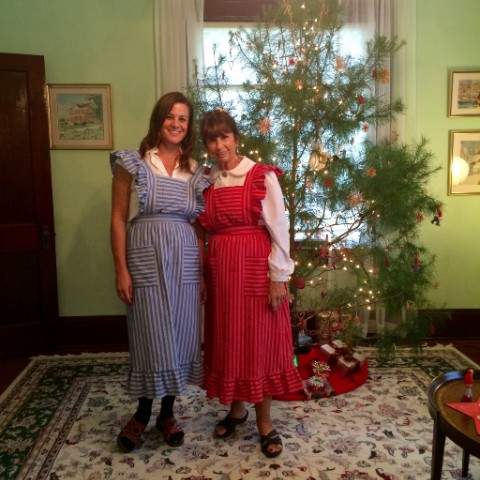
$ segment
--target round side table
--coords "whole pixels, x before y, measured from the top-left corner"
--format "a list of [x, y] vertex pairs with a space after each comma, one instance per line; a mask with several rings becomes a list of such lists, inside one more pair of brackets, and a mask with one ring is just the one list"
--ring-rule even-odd
[[[463, 449], [462, 464], [462, 476], [467, 478], [468, 474], [469, 455], [473, 455], [480, 458], [480, 435], [476, 431], [473, 419], [447, 406], [448, 402], [461, 402], [464, 391], [464, 371], [452, 371], [436, 377], [432, 382], [428, 390], [428, 405], [430, 414], [434, 421], [431, 473], [431, 480], [440, 480], [442, 469], [445, 442], [446, 436]], [[480, 396], [480, 372], [476, 371], [474, 375], [473, 397], [476, 401]]]

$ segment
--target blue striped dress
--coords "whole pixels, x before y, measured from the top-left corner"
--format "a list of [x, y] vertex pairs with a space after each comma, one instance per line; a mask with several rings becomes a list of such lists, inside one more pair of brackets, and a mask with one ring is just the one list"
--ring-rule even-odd
[[198, 168], [192, 177], [187, 181], [154, 174], [136, 151], [116, 151], [111, 154], [112, 165], [119, 164], [133, 176], [136, 193], [138, 197], [139, 213], [130, 222], [127, 234], [127, 262], [134, 289], [134, 302], [127, 310], [130, 359], [128, 386], [130, 394], [136, 397], [160, 397], [185, 393], [187, 383], [198, 384], [202, 382], [202, 366], [200, 345], [199, 252], [196, 235], [191, 223], [204, 208], [203, 191], [210, 184], [202, 166]]

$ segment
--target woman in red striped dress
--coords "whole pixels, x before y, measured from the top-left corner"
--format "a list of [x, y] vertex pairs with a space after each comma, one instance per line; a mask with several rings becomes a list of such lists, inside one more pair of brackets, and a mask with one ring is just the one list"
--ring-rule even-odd
[[289, 256], [288, 227], [283, 198], [277, 176], [281, 174], [279, 168], [254, 162], [246, 157], [239, 156], [237, 150], [239, 135], [235, 122], [229, 114], [221, 109], [206, 113], [200, 126], [203, 139], [209, 153], [217, 162], [210, 176], [213, 184], [205, 193], [206, 208], [200, 219], [210, 236], [206, 266], [208, 294], [205, 329], [205, 388], [209, 397], [217, 397], [221, 403], [230, 405], [230, 412], [216, 425], [214, 433], [217, 438], [227, 438], [234, 434], [236, 426], [246, 421], [248, 413], [244, 402], [254, 402], [262, 452], [268, 457], [275, 457], [282, 452], [282, 440], [271, 424], [270, 409], [272, 397], [301, 389], [301, 380], [293, 364], [292, 340], [289, 313], [287, 280], [293, 269], [293, 263]]

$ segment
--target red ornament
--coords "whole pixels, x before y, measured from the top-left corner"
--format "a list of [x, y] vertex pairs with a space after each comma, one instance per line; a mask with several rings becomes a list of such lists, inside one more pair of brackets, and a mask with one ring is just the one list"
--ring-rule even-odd
[[296, 63], [294, 58], [289, 58], [288, 61], [288, 65], [292, 66], [296, 64], [294, 63]]
[[259, 121], [258, 125], [257, 125], [259, 130], [261, 134], [265, 135], [270, 131], [271, 127], [271, 123], [269, 118], [267, 116]]
[[363, 123], [362, 125], [362, 129], [364, 132], [368, 132], [369, 131], [369, 127], [368, 123]]
[[360, 105], [364, 105], [366, 102], [366, 100], [364, 96], [363, 95], [359, 95], [357, 98], [357, 103]]
[[295, 288], [300, 289], [304, 289], [305, 287], [305, 279], [302, 277], [292, 277], [292, 281]]
[[373, 167], [369, 167], [371, 168], [368, 168], [366, 173], [368, 177], [370, 177], [372, 178], [376, 176], [376, 169]]
[[328, 258], [329, 256], [329, 248], [328, 244], [323, 244], [319, 249], [319, 254], [320, 258]]
[[323, 181], [325, 188], [329, 189], [333, 187], [334, 186], [334, 182], [332, 178], [330, 177], [325, 177]]
[[422, 262], [420, 258], [418, 251], [415, 256], [414, 263], [412, 267], [413, 271], [415, 272], [419, 272], [422, 266]]

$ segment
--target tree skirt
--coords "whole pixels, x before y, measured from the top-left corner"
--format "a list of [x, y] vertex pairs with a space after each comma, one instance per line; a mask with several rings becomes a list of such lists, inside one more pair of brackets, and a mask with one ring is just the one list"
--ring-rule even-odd
[[[331, 391], [329, 395], [317, 395], [320, 396], [330, 396], [342, 394], [353, 390], [365, 383], [368, 377], [368, 361], [364, 360], [354, 371], [350, 372], [343, 370], [337, 366], [332, 366], [331, 370], [327, 378]], [[308, 379], [313, 376], [312, 361], [318, 361], [324, 363], [328, 363], [328, 356], [319, 349], [318, 345], [313, 345], [307, 354], [298, 354], [298, 371], [304, 383], [304, 390], [275, 397], [275, 399], [284, 401], [303, 400], [310, 399], [305, 390], [312, 389], [308, 384]]]
[[[433, 422], [428, 414], [426, 391], [433, 377], [447, 371], [474, 365], [453, 347], [426, 348], [421, 357], [414, 357], [410, 351], [400, 350], [389, 366], [378, 366], [371, 350], [363, 350], [369, 357], [369, 378], [362, 386], [344, 395], [305, 402], [273, 402], [274, 425], [283, 435], [284, 451], [280, 457], [268, 461], [260, 452], [253, 411], [247, 423], [238, 428], [235, 437], [226, 441], [214, 440], [211, 433], [215, 423], [226, 414], [225, 407], [206, 399], [202, 390], [192, 387], [187, 395], [179, 399], [175, 413], [186, 430], [185, 444], [177, 449], [169, 448], [155, 429], [153, 417], [147, 430], [142, 448], [130, 454], [121, 454], [114, 445], [117, 433], [135, 409], [135, 401], [128, 397], [125, 390], [128, 356], [124, 354], [36, 357], [0, 400], [0, 479], [83, 479], [87, 480], [120, 479], [140, 480], [151, 479], [270, 479], [414, 480], [429, 479]], [[461, 450], [447, 440], [442, 479], [460, 478]], [[480, 478], [480, 461], [472, 457], [470, 471], [473, 478]], [[153, 413], [158, 414], [159, 405], [156, 401]]]

